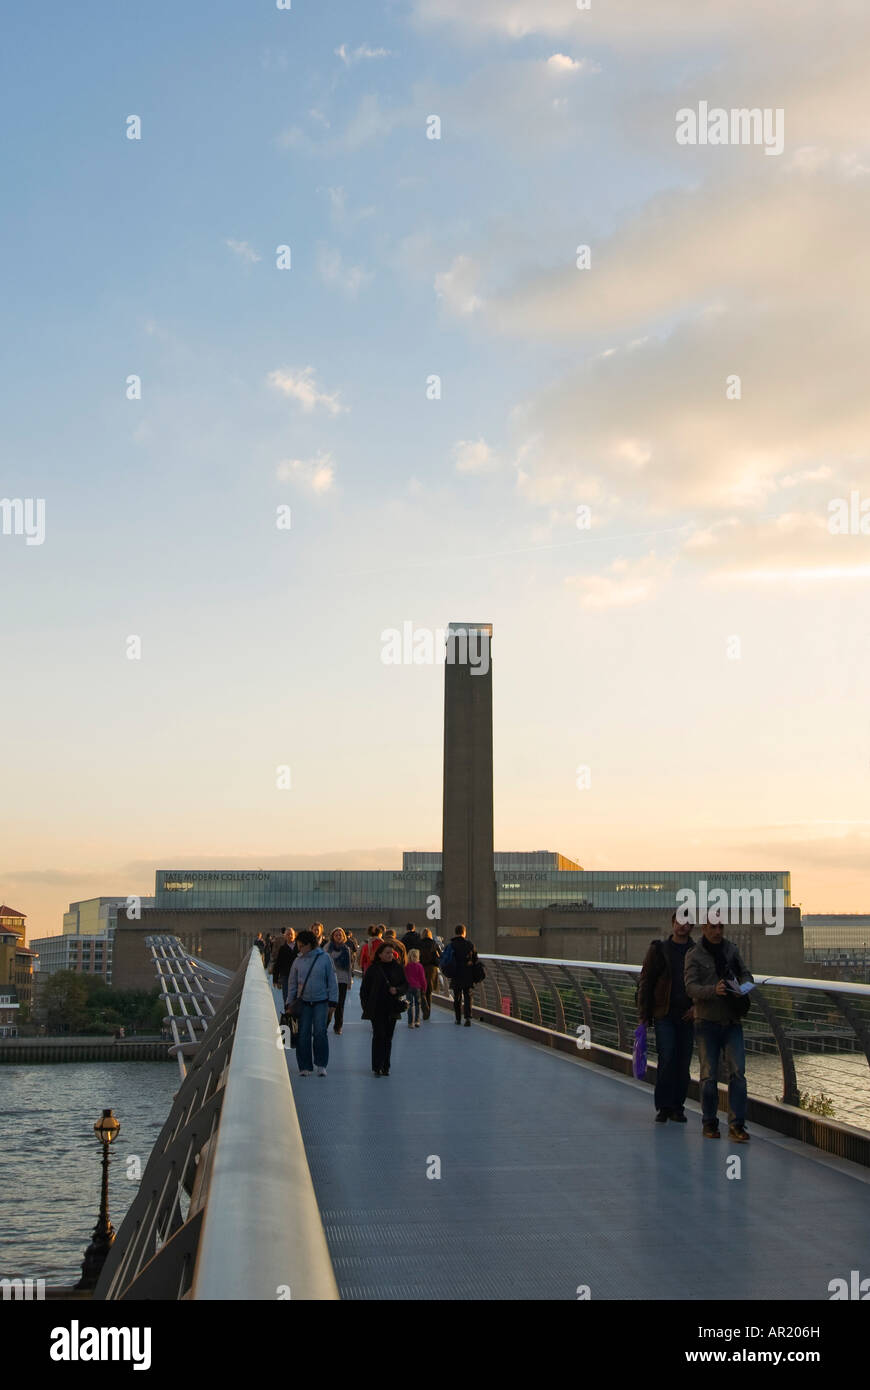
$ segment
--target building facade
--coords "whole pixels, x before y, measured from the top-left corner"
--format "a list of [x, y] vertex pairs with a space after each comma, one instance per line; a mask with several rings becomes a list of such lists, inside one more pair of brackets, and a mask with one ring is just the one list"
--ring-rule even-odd
[[26, 945], [25, 914], [3, 904], [0, 908], [0, 1036], [17, 1036], [19, 1022], [29, 1021], [32, 1006], [34, 955]]
[[72, 903], [64, 915], [62, 934], [33, 939], [31, 946], [38, 958], [34, 964], [37, 983], [55, 973], [67, 970], [99, 975], [109, 984], [113, 983], [114, 940], [119, 918], [126, 922], [128, 909], [132, 914], [154, 906], [154, 897], [99, 897]]

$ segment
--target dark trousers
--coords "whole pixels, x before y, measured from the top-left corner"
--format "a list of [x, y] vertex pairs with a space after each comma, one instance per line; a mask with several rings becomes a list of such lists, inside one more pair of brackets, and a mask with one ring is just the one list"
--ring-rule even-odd
[[422, 997], [423, 1015], [425, 1019], [429, 1019], [431, 1012], [431, 997], [433, 990], [437, 985], [438, 973], [438, 965], [424, 966], [426, 978], [426, 987]]
[[373, 1033], [372, 1040], [372, 1070], [377, 1071], [388, 1071], [390, 1066], [392, 1040], [397, 1020], [394, 1015], [378, 1014], [372, 1020]]
[[654, 1099], [657, 1110], [679, 1110], [683, 1108], [688, 1091], [690, 1066], [694, 1043], [694, 1026], [692, 1022], [666, 1017], [655, 1021], [655, 1030], [657, 1054], [657, 1076]]
[[720, 1059], [724, 1060], [725, 1068], [728, 1077], [729, 1123], [743, 1126], [746, 1117], [747, 1087], [745, 1076], [745, 1046], [742, 1026], [739, 1022], [721, 1023], [699, 1019], [697, 1030], [698, 1049], [700, 1068], [700, 1085], [703, 1121], [710, 1122], [716, 1120], [718, 1113], [718, 1080]]
[[466, 1019], [471, 1019], [472, 1001], [472, 992], [473, 986], [469, 984], [451, 983], [451, 989], [453, 994], [455, 1018], [460, 1021], [464, 1000], [464, 1015]]
[[344, 1009], [345, 1001], [348, 989], [348, 984], [338, 983], [338, 1001], [334, 1016], [334, 1030], [339, 1031], [343, 1028]]

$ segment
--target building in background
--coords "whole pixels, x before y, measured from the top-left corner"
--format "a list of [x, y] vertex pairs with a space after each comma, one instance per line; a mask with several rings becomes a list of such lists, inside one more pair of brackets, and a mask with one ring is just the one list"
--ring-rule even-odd
[[[124, 921], [129, 900], [125, 897], [98, 897], [70, 904], [69, 909], [64, 915], [62, 934], [34, 939], [31, 944], [38, 957], [36, 964], [36, 984], [58, 971], [69, 970], [103, 976], [107, 984], [113, 984], [113, 949], [119, 914]], [[141, 908], [154, 907], [154, 897], [144, 897], [135, 900]]]
[[[189, 952], [234, 970], [258, 936], [323, 921], [327, 934], [336, 927], [353, 930], [359, 939], [375, 921], [402, 930], [409, 921], [447, 937], [461, 921], [482, 953], [641, 964], [652, 938], [669, 935], [679, 890], [691, 889], [700, 902], [716, 889], [750, 896], [752, 909], [726, 928], [751, 970], [766, 974], [801, 975], [804, 968], [799, 909], [791, 907], [788, 872], [671, 870], [588, 871], [554, 851], [493, 853], [492, 626], [486, 623], [451, 623], [446, 633], [441, 851], [405, 853], [401, 868], [376, 870], [158, 870], [153, 904], [137, 922], [120, 918], [114, 945], [114, 982], [121, 987], [150, 988], [154, 972], [144, 940], [149, 933], [177, 935]], [[766, 892], [782, 905], [781, 930], [769, 933], [757, 907]]]
[[[726, 927], [726, 936], [737, 943], [750, 969], [769, 974], [805, 974], [799, 909], [791, 907], [790, 873], [774, 871], [653, 870], [589, 871], [555, 851], [494, 853], [496, 953], [641, 964], [651, 939], [668, 935], [678, 890], [690, 888], [703, 898], [702, 885], [731, 893], [782, 893], [784, 932], [769, 936], [759, 919]], [[151, 988], [153, 969], [143, 938], [150, 933], [177, 935], [189, 952], [234, 970], [261, 930], [265, 935], [322, 921], [328, 934], [336, 926], [352, 930], [360, 940], [371, 922], [381, 922], [401, 932], [409, 920], [448, 937], [458, 922], [441, 922], [437, 914], [444, 889], [440, 852], [405, 852], [400, 870], [158, 870], [153, 903], [138, 922], [120, 921], [114, 944], [115, 982], [119, 987]], [[468, 917], [469, 935], [477, 941], [474, 918]]]
[[805, 914], [802, 920], [805, 958], [809, 967], [808, 973], [858, 983], [870, 983], [870, 915], [856, 914]]
[[26, 947], [25, 913], [3, 904], [0, 908], [0, 1036], [17, 1036], [19, 1022], [29, 1021], [32, 1004], [34, 956], [32, 951]]

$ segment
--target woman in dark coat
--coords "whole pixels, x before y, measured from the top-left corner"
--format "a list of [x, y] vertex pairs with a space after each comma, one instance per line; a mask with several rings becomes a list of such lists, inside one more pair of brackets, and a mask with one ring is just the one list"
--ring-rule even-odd
[[396, 958], [394, 947], [387, 941], [376, 946], [374, 959], [364, 975], [361, 988], [361, 1003], [364, 1017], [372, 1022], [372, 1070], [376, 1076], [389, 1076], [391, 1047], [395, 1026], [402, 1012], [398, 1004], [408, 987], [404, 967]]
[[420, 962], [423, 966], [426, 974], [427, 986], [422, 1000], [424, 1020], [429, 1018], [431, 1013], [431, 997], [433, 989], [437, 988], [438, 974], [438, 964], [441, 957], [441, 953], [435, 941], [429, 928], [424, 928], [420, 949]]

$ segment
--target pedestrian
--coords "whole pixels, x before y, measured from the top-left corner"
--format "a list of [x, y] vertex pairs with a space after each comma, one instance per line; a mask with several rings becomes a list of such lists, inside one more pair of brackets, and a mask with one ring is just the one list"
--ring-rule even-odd
[[338, 986], [334, 968], [329, 955], [318, 943], [314, 931], [304, 929], [297, 936], [298, 954], [291, 970], [287, 994], [287, 1008], [292, 1011], [297, 999], [301, 1005], [296, 1053], [300, 1077], [312, 1075], [312, 1038], [313, 1042], [313, 1064], [319, 1076], [326, 1077], [329, 1057], [328, 1028], [338, 1002]]
[[402, 944], [408, 953], [414, 949], [419, 950], [422, 943], [422, 938], [417, 932], [415, 925], [412, 923], [408, 923], [404, 934], [401, 940]]
[[265, 968], [266, 947], [266, 943], [262, 932], [258, 932], [257, 936], [254, 943], [254, 947], [258, 949]]
[[289, 977], [294, 963], [298, 954], [298, 948], [295, 929], [289, 926], [285, 931], [274, 959], [272, 974], [274, 985], [281, 990], [285, 1010], [287, 1003], [287, 994]]
[[398, 960], [392, 943], [378, 941], [373, 960], [363, 978], [361, 989], [361, 1001], [364, 1017], [372, 1022], [372, 1071], [377, 1077], [390, 1075], [391, 1047], [396, 1023], [404, 1011], [402, 1003], [407, 987], [405, 970]]
[[384, 930], [384, 941], [389, 942], [392, 946], [399, 963], [405, 966], [407, 962], [407, 952], [403, 944], [399, 941], [395, 928], [390, 928]]
[[332, 931], [326, 948], [334, 968], [338, 985], [338, 1002], [334, 1018], [334, 1033], [340, 1036], [343, 1026], [345, 998], [352, 985], [352, 957], [345, 932], [339, 927]]
[[311, 925], [310, 930], [314, 933], [316, 940], [318, 946], [325, 946], [324, 935], [324, 925], [320, 922], [316, 922]]
[[420, 1024], [422, 995], [426, 987], [426, 976], [424, 968], [420, 962], [420, 951], [412, 948], [409, 952], [409, 961], [405, 968], [405, 973], [408, 986], [409, 1007], [408, 1012], [408, 1026], [420, 1028]]
[[687, 954], [685, 965], [685, 983], [687, 994], [694, 1003], [699, 1061], [703, 1136], [716, 1139], [720, 1137], [718, 1119], [718, 1077], [720, 1056], [724, 1058], [728, 1074], [729, 1140], [746, 1143], [750, 1137], [745, 1126], [747, 1091], [745, 1075], [745, 1046], [741, 1019], [749, 1009], [749, 999], [739, 991], [739, 986], [754, 981], [734, 943], [724, 938], [722, 921], [710, 921], [709, 914], [702, 926], [702, 938]]
[[352, 970], [355, 963], [355, 960], [359, 953], [360, 949], [359, 945], [352, 931], [348, 931], [347, 934], [347, 946], [351, 953], [352, 963]]
[[363, 946], [360, 955], [360, 966], [362, 974], [364, 975], [374, 959], [374, 953], [377, 946], [382, 941], [383, 928], [373, 925], [368, 928], [367, 933], [369, 938]]
[[455, 1023], [459, 1026], [462, 1022], [463, 1005], [465, 1026], [471, 1026], [472, 995], [475, 981], [474, 976], [478, 958], [476, 949], [471, 941], [467, 939], [467, 930], [465, 925], [461, 924], [455, 928], [454, 936], [444, 954], [442, 961], [449, 955], [449, 980], [454, 1002]]
[[696, 943], [691, 939], [689, 923], [679, 921], [676, 911], [672, 916], [670, 937], [652, 941], [643, 962], [637, 996], [639, 1022], [655, 1028], [657, 1059], [657, 1074], [654, 1097], [657, 1123], [673, 1122], [686, 1123], [684, 1105], [688, 1090], [691, 1058], [694, 1044], [694, 1008], [685, 988], [684, 969], [687, 954]]
[[431, 1013], [431, 997], [433, 989], [437, 988], [438, 976], [438, 967], [441, 957], [441, 953], [429, 928], [423, 928], [420, 951], [420, 962], [423, 967], [426, 978], [426, 985], [422, 1000], [423, 1016], [424, 1020], [428, 1020]]

